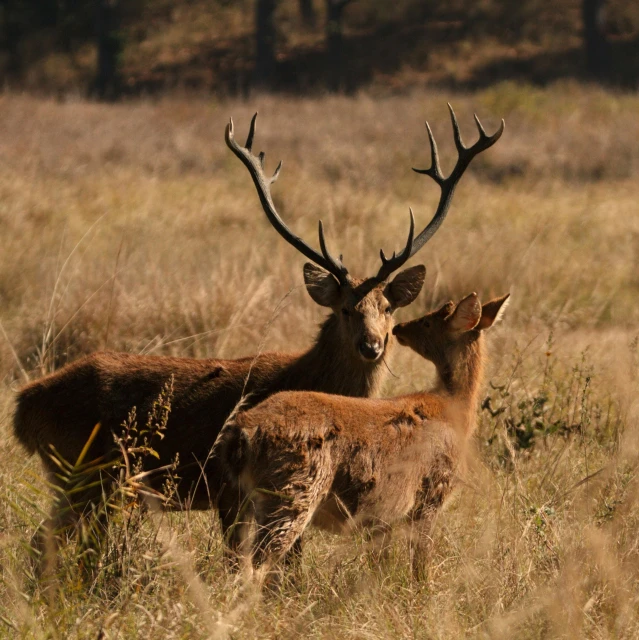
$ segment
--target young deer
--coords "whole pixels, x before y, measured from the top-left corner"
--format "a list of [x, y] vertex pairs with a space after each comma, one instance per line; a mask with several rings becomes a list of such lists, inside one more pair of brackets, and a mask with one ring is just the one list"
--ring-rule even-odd
[[[180, 459], [178, 496], [190, 508], [209, 508], [217, 499], [225, 532], [236, 516], [225, 503], [235, 501], [223, 490], [224, 479], [210, 451], [226, 420], [242, 398], [251, 407], [276, 392], [287, 390], [313, 390], [359, 397], [377, 395], [385, 375], [384, 357], [392, 348], [393, 311], [411, 303], [422, 289], [426, 269], [422, 265], [403, 270], [390, 282], [389, 278], [432, 237], [446, 216], [455, 187], [473, 158], [497, 142], [505, 126], [489, 137], [475, 116], [480, 138], [470, 149], [463, 146], [455, 114], [450, 108], [458, 160], [449, 177], [442, 177], [435, 141], [427, 124], [432, 160], [431, 169], [421, 170], [440, 186], [441, 195], [436, 212], [428, 225], [415, 237], [412, 211], [406, 248], [388, 258], [381, 252], [382, 265], [376, 275], [362, 280], [351, 276], [342, 262], [327, 251], [321, 221], [319, 227], [320, 254], [289, 230], [275, 209], [269, 189], [280, 171], [281, 162], [272, 178], [266, 178], [263, 169], [264, 153], [254, 156], [251, 151], [257, 116], [253, 117], [245, 148], [235, 143], [232, 121], [226, 128], [226, 144], [249, 170], [266, 216], [278, 233], [312, 262], [304, 265], [304, 276], [308, 292], [317, 304], [330, 308], [332, 313], [322, 325], [313, 347], [302, 353], [266, 352], [253, 357], [225, 360], [145, 356], [108, 352], [89, 355], [40, 380], [29, 384], [18, 393], [13, 432], [30, 453], [38, 452], [53, 482], [57, 468], [49, 456], [51, 444], [65, 460], [75, 461], [96, 424], [102, 426], [88, 456], [110, 455], [114, 448], [113, 433], [117, 434], [133, 405], [139, 416], [146, 415], [166, 382], [173, 377], [171, 411], [164, 438], [154, 446], [158, 453], [157, 468], [170, 463], [178, 454]], [[160, 473], [149, 477], [152, 487], [161, 487], [165, 479]]]
[[384, 530], [390, 523], [406, 518], [420, 523], [414, 565], [417, 569], [435, 515], [450, 492], [470, 437], [474, 430], [484, 354], [484, 331], [492, 326], [503, 313], [508, 295], [481, 306], [474, 292], [455, 305], [451, 302], [419, 319], [395, 326], [394, 332], [399, 342], [435, 364], [438, 380], [433, 390], [390, 399], [359, 399], [309, 392], [285, 392], [276, 394], [253, 409], [239, 414], [221, 433], [219, 456], [225, 462], [230, 480], [236, 488], [238, 522], [244, 534], [246, 521], [242, 514], [253, 514], [258, 528], [252, 550], [254, 565], [268, 568], [288, 554], [309, 524], [337, 532], [352, 525]]

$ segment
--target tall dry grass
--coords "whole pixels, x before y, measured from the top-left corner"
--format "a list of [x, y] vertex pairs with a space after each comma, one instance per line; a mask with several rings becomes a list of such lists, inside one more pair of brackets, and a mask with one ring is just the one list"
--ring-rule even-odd
[[[33, 638], [332, 637], [632, 638], [639, 632], [636, 391], [638, 306], [639, 98], [571, 84], [540, 89], [505, 84], [476, 94], [450, 96], [433, 90], [404, 97], [300, 99], [261, 97], [250, 104], [179, 99], [108, 106], [6, 95], [0, 99], [0, 433], [0, 636]], [[223, 128], [232, 113], [241, 138], [255, 109], [260, 109], [256, 147], [266, 150], [269, 167], [284, 159], [283, 173], [273, 189], [279, 211], [297, 232], [314, 243], [318, 218], [324, 219], [330, 245], [356, 274], [367, 275], [378, 267], [378, 250], [400, 247], [407, 231], [409, 204], [424, 226], [439, 196], [434, 184], [409, 170], [430, 161], [423, 119], [432, 124], [446, 168], [452, 167], [454, 152], [445, 102], [454, 104], [466, 139], [473, 140], [472, 112], [476, 110], [490, 132], [504, 116], [508, 128], [499, 144], [476, 160], [458, 190], [448, 220], [419, 257], [429, 269], [423, 295], [400, 316], [410, 318], [444, 300], [476, 290], [483, 299], [511, 290], [512, 302], [502, 327], [492, 338], [488, 385], [470, 473], [438, 522], [430, 581], [416, 584], [407, 568], [405, 538], [400, 530], [388, 561], [376, 564], [365, 540], [311, 534], [295, 582], [267, 599], [258, 599], [222, 568], [220, 539], [214, 513], [170, 514], [126, 512], [109, 522], [107, 551], [91, 581], [80, 579], [73, 543], [62, 550], [57, 587], [53, 597], [35, 577], [24, 546], [49, 502], [37, 459], [27, 459], [10, 432], [14, 388], [85, 353], [104, 348], [159, 354], [237, 357], [263, 348], [296, 349], [308, 345], [324, 312], [311, 302], [302, 285], [302, 259], [267, 225], [246, 172], [223, 144]], [[402, 393], [427, 385], [433, 370], [414, 355], [397, 350], [386, 394]]]

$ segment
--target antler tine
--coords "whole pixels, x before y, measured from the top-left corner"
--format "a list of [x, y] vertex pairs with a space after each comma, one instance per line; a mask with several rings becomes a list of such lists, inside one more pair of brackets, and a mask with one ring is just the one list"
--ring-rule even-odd
[[474, 113], [473, 116], [481, 138], [483, 138], [488, 137], [476, 113]]
[[[252, 117], [245, 147], [249, 152], [252, 150], [253, 141], [256, 129], [256, 121], [258, 113], [257, 111]], [[232, 124], [232, 118], [231, 121]]]
[[225, 130], [226, 144], [247, 168], [254, 182], [263, 209], [270, 223], [283, 238], [305, 256], [334, 275], [341, 283], [345, 282], [348, 272], [342, 263], [332, 258], [326, 249], [322, 226], [320, 221], [320, 243], [322, 250], [322, 254], [317, 252], [291, 231], [278, 214], [272, 199], [270, 187], [278, 178], [282, 165], [281, 160], [271, 178], [267, 178], [264, 173], [264, 161], [265, 155], [262, 151], [257, 157], [251, 153], [256, 127], [257, 112], [251, 121], [245, 148], [240, 146], [235, 140], [233, 122], [231, 118]]
[[447, 103], [448, 108], [450, 113], [453, 130], [454, 142], [459, 155], [460, 154], [467, 150], [463, 143], [459, 126], [455, 113], [450, 103]]
[[348, 272], [342, 262], [343, 257], [340, 253], [339, 260], [337, 260], [331, 256], [327, 249], [325, 239], [322, 221], [320, 219], [319, 224], [319, 237], [320, 247], [323, 255], [326, 260], [331, 264], [333, 268], [332, 273], [338, 272], [346, 276]]
[[503, 133], [506, 124], [502, 118], [500, 128], [491, 136], [487, 135], [475, 113], [474, 117], [479, 133], [479, 138], [476, 143], [467, 148], [463, 143], [457, 119], [452, 106], [448, 104], [452, 123], [454, 140], [458, 155], [458, 159], [454, 168], [447, 178], [443, 178], [439, 166], [438, 155], [435, 141], [430, 128], [427, 123], [427, 128], [431, 150], [432, 166], [426, 170], [412, 169], [418, 173], [430, 176], [441, 187], [441, 194], [437, 209], [433, 217], [426, 227], [420, 232], [413, 242], [411, 256], [418, 252], [423, 246], [435, 233], [441, 225], [447, 214], [456, 186], [474, 157], [495, 144]]
[[504, 119], [501, 120], [499, 129], [492, 136], [488, 136], [485, 131], [479, 119], [475, 113], [474, 117], [480, 136], [480, 140], [477, 144], [483, 139], [486, 148], [492, 146], [501, 136], [505, 128], [505, 123]]
[[382, 248], [380, 251], [380, 256], [382, 264], [376, 277], [380, 282], [386, 280], [392, 273], [398, 269], [410, 258], [413, 253], [414, 231], [415, 223], [412, 208], [409, 209], [410, 217], [410, 223], [409, 232], [406, 244], [403, 250], [398, 255], [394, 252], [390, 259], [386, 257]]
[[427, 169], [420, 169], [412, 168], [416, 173], [428, 175], [438, 184], [441, 184], [444, 179], [441, 170], [439, 159], [438, 148], [430, 126], [428, 122], [425, 123], [428, 135], [431, 151], [431, 167]]
[[282, 165], [282, 161], [279, 161], [278, 165], [273, 175], [270, 180], [271, 184], [275, 182], [278, 179], [279, 175]]

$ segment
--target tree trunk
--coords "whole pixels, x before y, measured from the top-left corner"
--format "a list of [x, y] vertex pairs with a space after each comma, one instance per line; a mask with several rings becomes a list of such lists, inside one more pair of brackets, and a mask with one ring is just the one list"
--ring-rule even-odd
[[313, 4], [313, 0], [299, 0], [299, 4], [300, 14], [302, 21], [303, 26], [308, 29], [314, 29], [316, 25], [316, 16], [315, 9]]
[[118, 0], [97, 0], [96, 15], [97, 63], [97, 71], [95, 81], [95, 92], [100, 100], [113, 100], [117, 98], [120, 92], [120, 80], [118, 71], [120, 54], [122, 49], [121, 35], [119, 30], [120, 26]]
[[7, 11], [4, 23], [4, 31], [5, 49], [8, 55], [7, 71], [11, 75], [18, 75], [22, 69], [22, 58], [20, 54], [20, 44], [22, 40], [24, 31], [23, 26], [18, 20], [15, 20], [13, 15]]
[[327, 16], [326, 25], [326, 40], [327, 62], [329, 77], [329, 87], [334, 93], [343, 89], [344, 79], [343, 40], [342, 23], [343, 11], [346, 6], [351, 0], [326, 0], [326, 12]]
[[609, 47], [604, 30], [604, 10], [605, 0], [583, 0], [582, 9], [584, 32], [584, 42], [586, 62], [586, 67], [589, 74], [601, 80], [605, 79], [611, 73], [610, 64], [610, 54]]
[[256, 47], [254, 73], [254, 85], [259, 88], [266, 89], [273, 89], [276, 62], [275, 57], [275, 50], [276, 32], [274, 18], [277, 0], [256, 0]]

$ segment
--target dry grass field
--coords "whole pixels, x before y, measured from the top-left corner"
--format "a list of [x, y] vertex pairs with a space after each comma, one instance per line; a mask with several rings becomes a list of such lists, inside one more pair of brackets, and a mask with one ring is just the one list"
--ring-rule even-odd
[[[250, 103], [178, 98], [110, 106], [3, 95], [0, 107], [0, 638], [447, 638], [634, 638], [639, 636], [639, 408], [637, 403], [639, 342], [639, 97], [566, 83], [539, 90], [505, 83], [470, 95], [425, 91], [402, 97], [254, 98]], [[418, 257], [428, 268], [426, 284], [418, 301], [397, 315], [404, 320], [474, 290], [484, 299], [510, 291], [513, 300], [502, 325], [491, 333], [488, 376], [471, 469], [438, 521], [429, 581], [415, 582], [408, 568], [406, 537], [398, 530], [389, 558], [380, 563], [364, 538], [309, 534], [301, 566], [280, 593], [258, 598], [222, 566], [222, 543], [214, 512], [155, 514], [129, 510], [111, 519], [104, 554], [90, 579], [82, 579], [75, 544], [62, 549], [55, 590], [44, 593], [25, 548], [50, 501], [38, 459], [27, 457], [10, 432], [14, 393], [20, 385], [93, 350], [108, 348], [140, 353], [235, 357], [267, 349], [300, 349], [309, 344], [325, 312], [311, 301], [302, 284], [302, 259], [266, 222], [247, 172], [223, 143], [223, 129], [231, 114], [242, 140], [254, 109], [260, 109], [256, 147], [267, 151], [267, 167], [285, 161], [273, 193], [282, 215], [301, 236], [316, 244], [317, 219], [324, 221], [331, 250], [342, 252], [352, 274], [363, 275], [377, 271], [379, 249], [392, 250], [404, 243], [410, 205], [422, 227], [432, 215], [439, 192], [434, 183], [409, 169], [430, 162], [423, 120], [432, 124], [446, 170], [453, 166], [454, 150], [446, 106], [448, 99], [456, 109], [467, 143], [474, 140], [473, 110], [491, 132], [504, 116], [507, 129], [500, 143], [477, 159], [460, 185], [446, 223]], [[432, 379], [432, 366], [397, 347], [385, 395], [420, 389]]]

